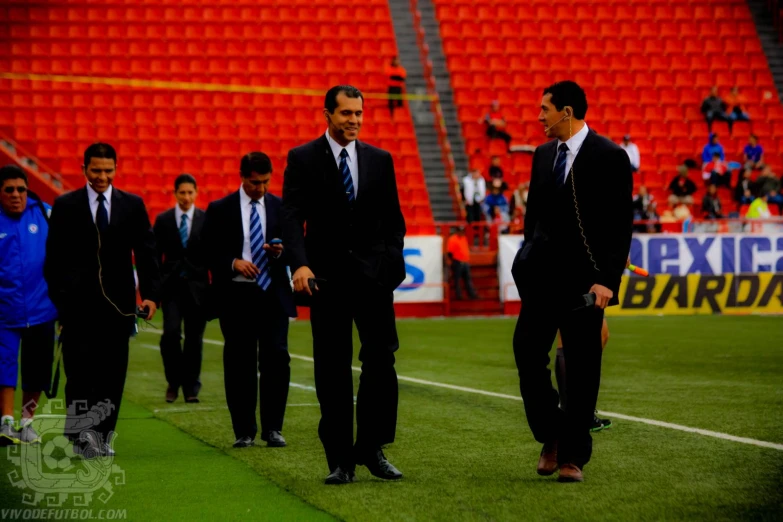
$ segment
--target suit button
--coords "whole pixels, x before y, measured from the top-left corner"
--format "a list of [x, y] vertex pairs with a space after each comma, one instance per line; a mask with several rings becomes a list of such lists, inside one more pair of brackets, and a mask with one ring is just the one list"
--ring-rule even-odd
[[351, 254], [354, 252], [352, 250], [348, 250], [348, 253]]

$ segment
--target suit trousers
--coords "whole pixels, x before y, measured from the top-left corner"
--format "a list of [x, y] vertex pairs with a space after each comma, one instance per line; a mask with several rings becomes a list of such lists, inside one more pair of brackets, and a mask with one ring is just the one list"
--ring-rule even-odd
[[132, 318], [120, 316], [113, 310], [99, 312], [85, 319], [65, 321], [61, 335], [63, 364], [66, 377], [65, 396], [67, 411], [64, 436], [76, 441], [82, 432], [92, 430], [102, 437], [104, 442], [110, 442], [110, 438], [116, 427], [128, 366], [129, 342], [134, 323]]
[[219, 322], [225, 341], [223, 355], [225, 390], [234, 432], [236, 438], [247, 437], [254, 438], [258, 431], [255, 413], [257, 405], [260, 401], [261, 432], [282, 431], [290, 379], [290, 357], [288, 351], [289, 318], [280, 305], [272, 285], [266, 292], [254, 283], [240, 283], [232, 282], [226, 298], [221, 304]]
[[[355, 454], [373, 450], [394, 441], [397, 421], [398, 387], [394, 353], [399, 347], [393, 304], [393, 293], [382, 288], [374, 281], [360, 277], [328, 279], [314, 296], [311, 308], [311, 321], [316, 388], [321, 410], [319, 436], [324, 447], [330, 472], [339, 466], [344, 470], [355, 470]], [[353, 443], [353, 422], [354, 406], [352, 364], [353, 360], [353, 324], [355, 320], [361, 346], [359, 358], [362, 364], [356, 403], [357, 432], [355, 449]]]
[[[538, 302], [523, 302], [513, 338], [514, 353], [520, 380], [520, 388], [529, 425], [536, 440], [543, 443], [558, 439], [558, 459], [561, 464], [572, 463], [581, 468], [590, 460], [592, 449], [591, 427], [599, 389], [602, 356], [601, 333], [603, 310], [592, 307], [575, 311], [545, 301]], [[559, 408], [559, 393], [552, 387], [549, 356], [558, 328], [561, 333], [565, 353], [566, 381], [566, 394], [568, 398], [568, 408], [565, 412]]]
[[[171, 299], [167, 299], [162, 302], [163, 322], [163, 334], [160, 341], [160, 349], [164, 367], [165, 376], [169, 386], [175, 389], [182, 387], [184, 397], [193, 397], [198, 395], [201, 387], [200, 376], [203, 348], [203, 337], [206, 325], [206, 320], [201, 308], [195, 302], [192, 294], [186, 282], [181, 281], [176, 293]], [[182, 344], [182, 327], [183, 321], [185, 337]]]

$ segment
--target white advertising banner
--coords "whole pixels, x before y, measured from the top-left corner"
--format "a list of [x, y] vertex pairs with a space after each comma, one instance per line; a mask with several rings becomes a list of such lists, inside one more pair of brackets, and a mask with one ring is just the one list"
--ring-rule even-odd
[[520, 298], [511, 273], [513, 261], [524, 240], [524, 235], [500, 235], [499, 240], [498, 263], [498, 277], [500, 284], [500, 298], [501, 302], [508, 301], [519, 301]]
[[444, 300], [443, 283], [443, 240], [441, 236], [410, 236], [405, 238], [404, 255], [406, 271], [406, 278], [394, 293], [394, 302], [399, 303], [424, 302], [438, 302]]

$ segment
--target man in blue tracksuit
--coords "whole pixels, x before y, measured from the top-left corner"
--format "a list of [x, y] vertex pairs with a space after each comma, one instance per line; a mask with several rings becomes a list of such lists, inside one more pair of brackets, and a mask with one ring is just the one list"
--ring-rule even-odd
[[[49, 207], [28, 190], [27, 177], [23, 170], [14, 165], [0, 167], [0, 446], [22, 443], [41, 443], [32, 426], [32, 420], [41, 392], [50, 389], [54, 346], [54, 326], [57, 312], [48, 295], [48, 288], [43, 276], [43, 267], [45, 258]], [[23, 405], [19, 430], [14, 423], [14, 395], [17, 384], [19, 351], [21, 345]]]

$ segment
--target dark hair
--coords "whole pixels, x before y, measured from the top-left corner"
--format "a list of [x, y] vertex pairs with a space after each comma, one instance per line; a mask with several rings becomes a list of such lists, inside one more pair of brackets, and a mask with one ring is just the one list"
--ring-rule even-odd
[[328, 90], [325, 96], [324, 107], [327, 110], [332, 114], [338, 105], [337, 96], [341, 93], [345, 94], [348, 98], [360, 98], [364, 102], [363, 96], [360, 90], [350, 85], [340, 85], [332, 87]]
[[84, 153], [84, 162], [83, 164], [85, 168], [89, 165], [92, 158], [109, 159], [114, 160], [116, 166], [117, 156], [115, 149], [110, 145], [105, 143], [97, 142], [89, 146]]
[[270, 159], [264, 152], [251, 152], [242, 157], [240, 167], [240, 172], [241, 176], [246, 178], [251, 176], [252, 173], [267, 174], [272, 172], [272, 164]]
[[555, 83], [543, 90], [543, 95], [551, 94], [551, 102], [558, 111], [562, 111], [565, 106], [571, 106], [573, 109], [573, 117], [578, 120], [584, 120], [588, 108], [588, 104], [584, 90], [576, 83], [572, 81], [563, 81]]
[[712, 157], [715, 158], [719, 158], [721, 156], [720, 152], [716, 152], [718, 151], [714, 152], [713, 151]]
[[174, 182], [174, 186], [175, 192], [179, 189], [180, 185], [184, 183], [189, 183], [193, 184], [194, 188], [198, 188], [197, 187], [196, 179], [191, 174], [187, 173], [182, 173], [176, 178]]
[[758, 142], [758, 137], [754, 134], [750, 134], [749, 137], [750, 138], [756, 139]]
[[27, 186], [28, 182], [28, 178], [26, 174], [23, 169], [18, 166], [13, 164], [9, 164], [2, 167], [0, 167], [0, 185], [4, 184], [6, 180], [18, 179], [22, 179]]

